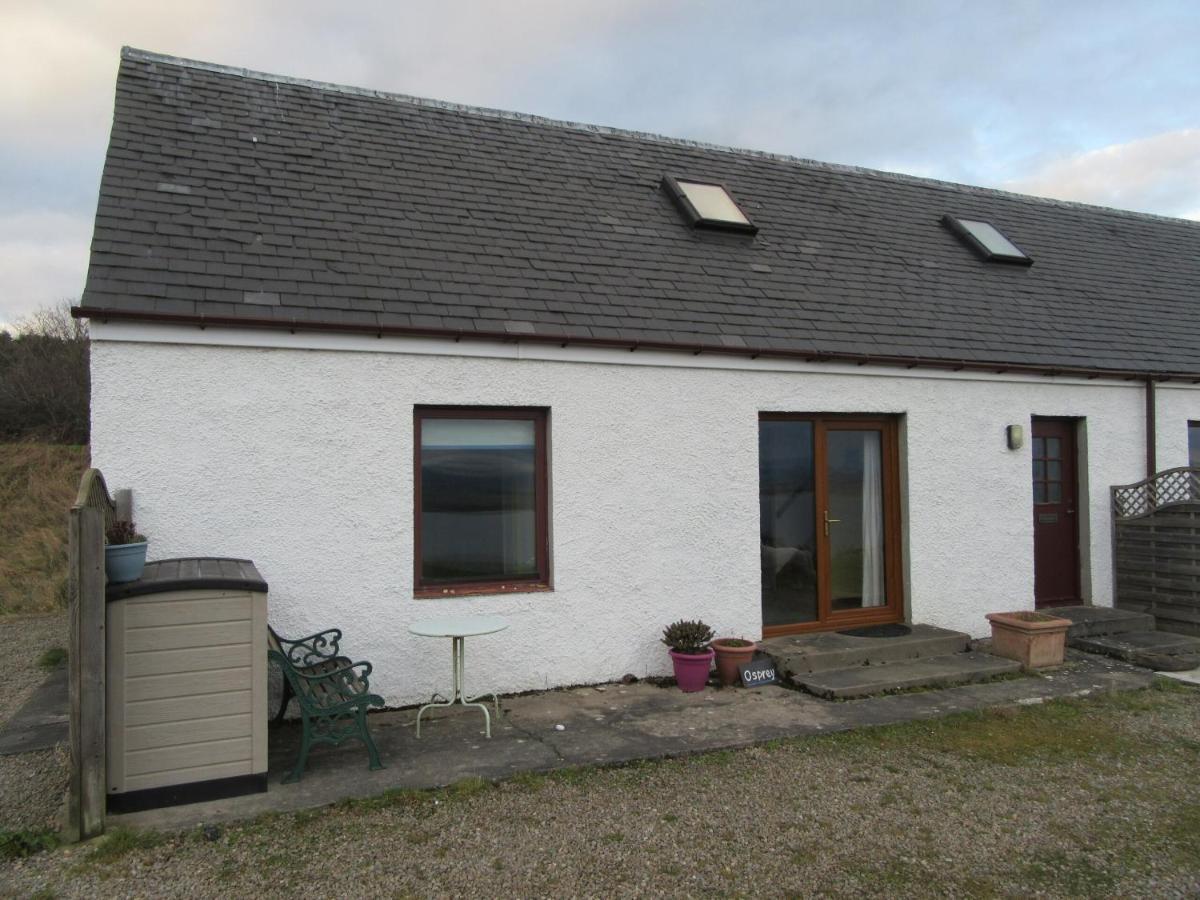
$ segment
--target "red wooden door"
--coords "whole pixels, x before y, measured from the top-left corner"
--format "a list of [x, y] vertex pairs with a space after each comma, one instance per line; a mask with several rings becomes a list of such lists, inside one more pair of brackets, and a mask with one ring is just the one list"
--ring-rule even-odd
[[1079, 569], [1075, 424], [1072, 420], [1050, 419], [1034, 419], [1032, 425], [1033, 506], [1035, 557], [1035, 599], [1037, 607], [1080, 604]]

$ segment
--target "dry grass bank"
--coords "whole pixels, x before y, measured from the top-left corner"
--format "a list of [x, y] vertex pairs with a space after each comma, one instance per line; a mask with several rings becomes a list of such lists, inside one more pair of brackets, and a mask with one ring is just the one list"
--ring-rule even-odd
[[88, 465], [88, 447], [27, 442], [0, 444], [0, 614], [54, 611], [65, 607], [67, 586], [66, 562], [67, 558], [66, 533], [67, 511], [74, 499], [81, 475]]

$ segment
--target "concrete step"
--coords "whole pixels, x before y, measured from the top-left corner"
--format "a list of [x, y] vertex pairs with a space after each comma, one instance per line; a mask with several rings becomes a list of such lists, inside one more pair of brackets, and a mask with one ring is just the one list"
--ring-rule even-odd
[[965, 651], [969, 644], [969, 635], [932, 626], [912, 624], [910, 634], [893, 637], [863, 637], [826, 632], [770, 638], [761, 642], [762, 649], [775, 660], [778, 671], [784, 675], [801, 674], [939, 656]]
[[1153, 631], [1149, 632], [1138, 631], [1119, 634], [1099, 635], [1069, 639], [1070, 646], [1083, 651], [1101, 654], [1160, 671], [1184, 671], [1200, 666], [1200, 638], [1166, 632]]
[[1001, 675], [1020, 672], [1020, 663], [977, 651], [971, 651], [878, 665], [864, 665], [792, 676], [792, 681], [811, 693], [827, 699], [854, 699], [903, 689], [920, 688], [940, 688], [983, 681]]
[[1128, 610], [1104, 607], [1075, 606], [1043, 609], [1042, 612], [1070, 620], [1072, 624], [1068, 632], [1068, 639], [1087, 637], [1098, 635], [1109, 635], [1136, 632], [1153, 632], [1157, 626], [1153, 615]]

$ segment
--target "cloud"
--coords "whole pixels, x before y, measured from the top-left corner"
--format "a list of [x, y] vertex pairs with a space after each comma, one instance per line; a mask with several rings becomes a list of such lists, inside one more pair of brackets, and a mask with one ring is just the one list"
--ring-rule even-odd
[[92, 227], [92, 214], [57, 212], [29, 211], [0, 215], [0, 325], [13, 323], [37, 309], [54, 304], [64, 299], [77, 300], [82, 291]]
[[1049, 162], [1030, 175], [1007, 181], [1003, 187], [1023, 193], [1200, 220], [1200, 128], [1189, 128], [1165, 133], [1072, 155]]

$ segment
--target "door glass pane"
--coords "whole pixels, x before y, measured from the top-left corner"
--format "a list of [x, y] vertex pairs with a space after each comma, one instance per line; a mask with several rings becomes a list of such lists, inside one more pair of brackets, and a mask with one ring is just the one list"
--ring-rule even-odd
[[1055, 437], [1049, 437], [1045, 439], [1045, 455], [1047, 459], [1059, 459], [1061, 456], [1060, 443], [1060, 439]]
[[816, 543], [814, 503], [813, 423], [803, 421], [764, 421], [759, 425], [761, 577], [763, 625], [779, 625], [814, 621], [817, 617], [816, 569]]
[[1053, 460], [1047, 463], [1046, 476], [1047, 480], [1054, 481], [1061, 481], [1061, 461]]
[[500, 580], [537, 576], [535, 493], [535, 422], [528, 420], [426, 418], [421, 423], [421, 562], [423, 583]]
[[831, 602], [833, 611], [867, 608], [885, 605], [882, 456], [881, 432], [873, 430], [830, 430], [827, 434], [828, 499]]
[[1042, 503], [1046, 502], [1046, 482], [1038, 481], [1033, 483], [1033, 487], [1034, 503]]
[[1056, 503], [1061, 501], [1061, 484], [1057, 483], [1049, 483], [1047, 486], [1047, 502]]

